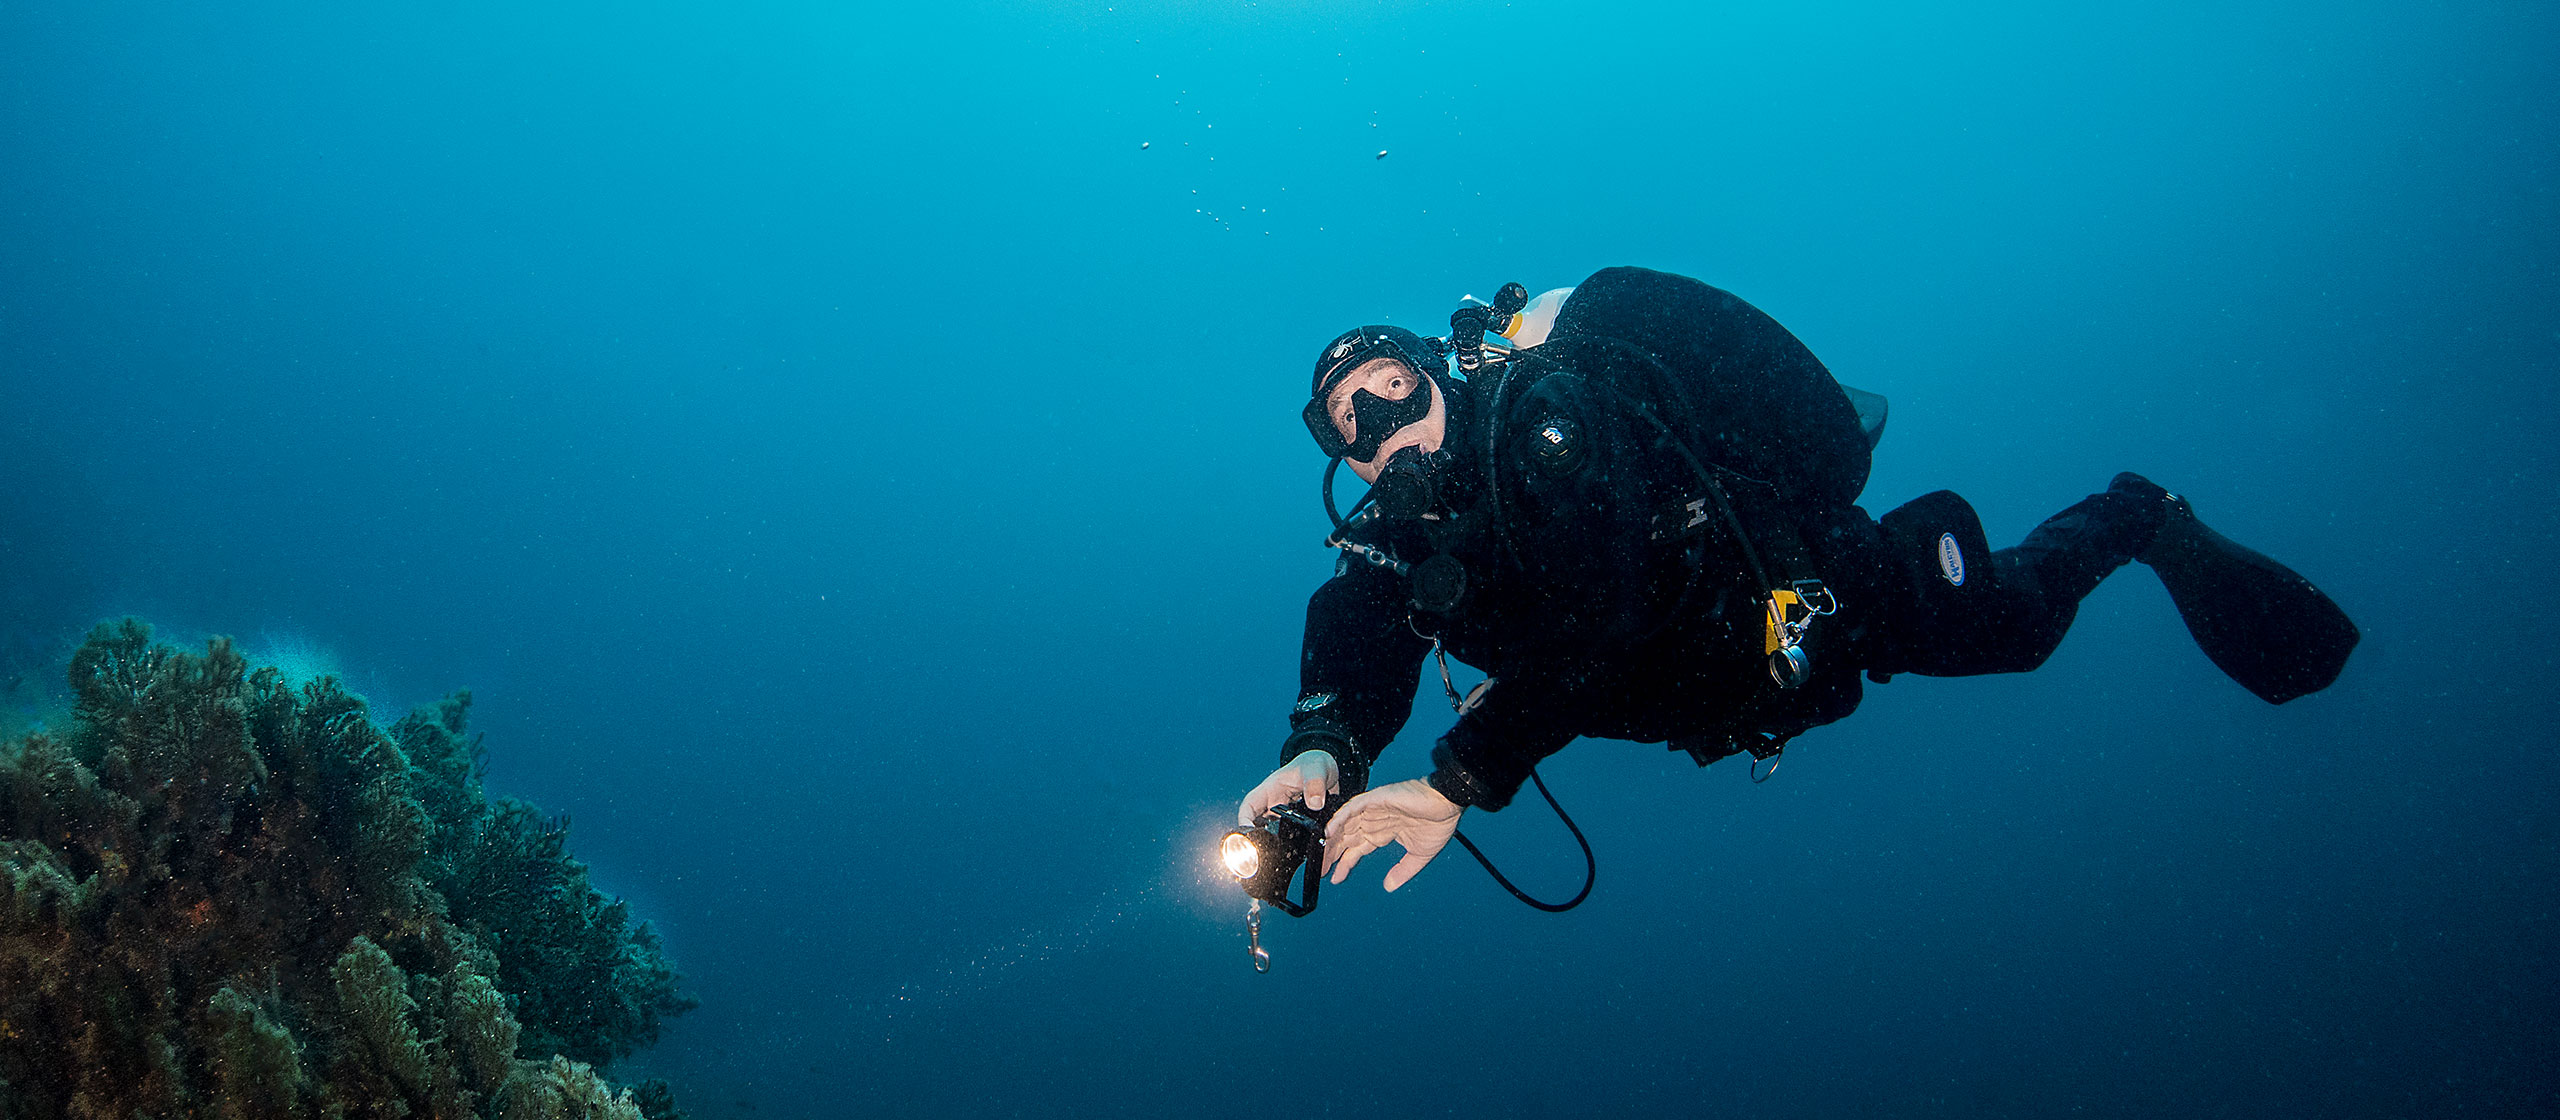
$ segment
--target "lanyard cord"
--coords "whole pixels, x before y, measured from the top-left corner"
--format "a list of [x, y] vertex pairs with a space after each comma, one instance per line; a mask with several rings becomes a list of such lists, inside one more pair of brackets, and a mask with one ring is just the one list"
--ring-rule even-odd
[[[1532, 897], [1513, 884], [1461, 830], [1453, 831], [1454, 838], [1470, 853], [1496, 882], [1525, 904], [1544, 912], [1559, 913], [1575, 908], [1588, 897], [1596, 880], [1596, 858], [1587, 839], [1546, 786], [1533, 764], [1529, 772], [1530, 779], [1579, 844], [1586, 861], [1586, 879], [1578, 894], [1564, 903], [1548, 903]], [[1480, 683], [1462, 699], [1453, 685], [1444, 644], [1435, 636], [1432, 653], [1438, 657], [1442, 681], [1453, 709], [1463, 718], [1487, 697], [1493, 682], [1490, 678]]]
[[1586, 879], [1579, 892], [1568, 901], [1561, 903], [1544, 902], [1527, 894], [1506, 878], [1461, 830], [1454, 833], [1455, 838], [1484, 868], [1496, 882], [1525, 904], [1544, 912], [1559, 913], [1573, 909], [1587, 899], [1596, 881], [1596, 859], [1587, 839], [1563, 809], [1532, 766], [1529, 775], [1542, 795], [1580, 845], [1586, 860]]

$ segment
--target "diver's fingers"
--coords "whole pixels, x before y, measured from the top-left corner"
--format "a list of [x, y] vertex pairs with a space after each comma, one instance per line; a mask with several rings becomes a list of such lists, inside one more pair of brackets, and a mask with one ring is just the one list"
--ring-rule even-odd
[[1374, 790], [1349, 800], [1327, 825], [1326, 838], [1329, 845], [1344, 842], [1366, 843], [1372, 850], [1393, 838], [1401, 822], [1401, 816], [1393, 805], [1377, 800]]
[[1329, 852], [1340, 851], [1334, 882], [1342, 882], [1361, 858], [1391, 842], [1398, 842], [1404, 819], [1392, 803], [1381, 799], [1373, 791], [1354, 798], [1328, 824], [1327, 848]]
[[1264, 812], [1296, 795], [1303, 780], [1295, 762], [1284, 765], [1270, 773], [1247, 794], [1239, 809], [1239, 826], [1250, 827]]
[[1338, 848], [1328, 844], [1328, 865], [1331, 883], [1342, 884], [1366, 855], [1377, 850], [1380, 844], [1362, 837]]
[[1407, 854], [1390, 869], [1384, 880], [1385, 889], [1390, 892], [1395, 891], [1411, 879], [1436, 857], [1437, 852], [1425, 853], [1408, 848]]
[[1311, 811], [1324, 809], [1330, 795], [1339, 790], [1338, 765], [1329, 752], [1317, 749], [1300, 753], [1293, 762], [1300, 794]]
[[1333, 817], [1327, 824], [1322, 836], [1323, 859], [1320, 873], [1331, 874], [1336, 864], [1348, 850], [1351, 845], [1341, 837], [1341, 829], [1345, 821], [1359, 810], [1355, 799], [1354, 803]]
[[1240, 805], [1238, 816], [1238, 827], [1250, 827], [1273, 802], [1273, 781], [1267, 778], [1263, 783], [1259, 784], [1248, 793]]
[[1374, 791], [1353, 797], [1345, 802], [1342, 808], [1328, 821], [1324, 830], [1325, 838], [1329, 845], [1359, 829], [1367, 819], [1376, 802]]

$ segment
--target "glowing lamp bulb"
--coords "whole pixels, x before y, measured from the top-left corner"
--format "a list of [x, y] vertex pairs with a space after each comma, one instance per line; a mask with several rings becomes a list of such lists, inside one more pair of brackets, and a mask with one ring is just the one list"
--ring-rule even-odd
[[1259, 870], [1260, 856], [1256, 847], [1246, 836], [1230, 833], [1224, 839], [1221, 846], [1221, 857], [1226, 868], [1231, 875], [1240, 880], [1252, 879]]

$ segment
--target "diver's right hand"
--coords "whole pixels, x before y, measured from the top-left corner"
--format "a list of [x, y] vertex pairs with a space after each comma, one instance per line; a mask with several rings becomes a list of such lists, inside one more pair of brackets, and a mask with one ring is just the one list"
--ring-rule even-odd
[[1238, 822], [1240, 827], [1250, 827], [1267, 809], [1301, 798], [1310, 810], [1323, 810], [1329, 796], [1340, 793], [1340, 766], [1329, 752], [1318, 749], [1303, 752], [1273, 772], [1247, 794], [1239, 809]]

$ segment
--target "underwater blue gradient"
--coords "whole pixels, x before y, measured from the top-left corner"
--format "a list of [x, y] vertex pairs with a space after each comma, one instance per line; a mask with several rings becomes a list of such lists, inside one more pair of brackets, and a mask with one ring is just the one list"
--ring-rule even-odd
[[[2560, 339], [2560, 16], [2542, 4], [1792, 5], [962, 0], [951, 4], [55, 4], [0, 7], [0, 683], [18, 720], [40, 710], [73, 641], [99, 618], [138, 613], [177, 641], [215, 632], [337, 666], [383, 710], [472, 687], [497, 790], [573, 814], [576, 851], [659, 928], [703, 1005], [617, 1073], [668, 1076], [694, 1116], [1691, 1115], [2395, 1115], [2560, 1113], [2560, 706], [2552, 700]], [[1389, 897], [1370, 866], [1307, 920], [1271, 919], [1272, 973], [1246, 966], [1240, 898], [1203, 863], [1236, 798], [1276, 762], [1306, 596], [1327, 574], [1313, 450], [1296, 420], [1314, 347], [1363, 320], [1434, 328], [1463, 293], [1561, 286], [1622, 262], [1691, 274], [1754, 301], [1895, 413], [1864, 502], [1877, 512], [1939, 486], [1967, 494], [1999, 545], [2128, 468], [2188, 495], [2209, 523], [2320, 581], [2365, 627], [2365, 644], [2331, 691], [2270, 709], [2205, 662], [2146, 570], [2114, 576], [2037, 674], [1882, 685], [1855, 718], [1808, 735], [1768, 785], [1650, 747], [1585, 741], [1543, 768], [1600, 853], [1598, 891], [1568, 916], [1523, 909], [1456, 855]], [[1533, 892], [1568, 893], [1580, 859], [1534, 799], [1468, 827]], [[1380, 780], [1417, 776], [1445, 719], [1434, 682]]]

